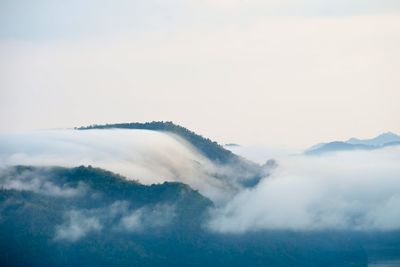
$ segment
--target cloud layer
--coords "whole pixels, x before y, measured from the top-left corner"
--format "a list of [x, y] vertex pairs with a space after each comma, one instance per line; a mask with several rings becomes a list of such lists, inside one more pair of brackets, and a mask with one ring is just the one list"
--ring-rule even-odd
[[[3, 166], [16, 164], [73, 166], [89, 164], [117, 172], [146, 184], [168, 181], [178, 181], [186, 183], [214, 201], [216, 205], [210, 212], [210, 219], [205, 226], [212, 231], [228, 233], [239, 233], [262, 230], [289, 230], [316, 231], [329, 229], [367, 231], [373, 230], [386, 231], [400, 229], [400, 212], [397, 208], [400, 204], [400, 146], [370, 151], [358, 151], [334, 153], [321, 156], [289, 155], [285, 156], [283, 151], [275, 151], [241, 147], [235, 148], [250, 157], [262, 161], [262, 157], [273, 154], [277, 155], [278, 166], [270, 177], [266, 177], [254, 188], [244, 189], [234, 184], [234, 167], [228, 170], [212, 163], [202, 156], [192, 147], [176, 136], [158, 132], [141, 130], [91, 130], [87, 131], [65, 130], [57, 130], [17, 135], [0, 135], [0, 161]], [[12, 180], [7, 179], [7, 173], [2, 173], [0, 186], [8, 189], [27, 190], [58, 197], [79, 197], [90, 189], [83, 183], [73, 187], [66, 185], [61, 186], [53, 183], [45, 177], [23, 174]], [[150, 225], [158, 221], [169, 221], [160, 210], [168, 210], [167, 214], [173, 214], [173, 208], [163, 207], [150, 209], [146, 207], [132, 211], [128, 207], [126, 203], [116, 203], [103, 211], [110, 219], [120, 215], [119, 222], [113, 224], [115, 229], [130, 231], [140, 231], [144, 225]], [[78, 239], [90, 232], [101, 231], [105, 218], [98, 216], [99, 210], [85, 211], [77, 210], [66, 214], [66, 221], [57, 232], [60, 239], [70, 236], [72, 240]], [[214, 175], [220, 173], [232, 173], [232, 184], [216, 179]]]
[[[20, 134], [0, 134], [0, 165], [15, 165], [58, 166], [73, 167], [81, 165], [91, 165], [109, 170], [124, 175], [129, 179], [133, 179], [145, 184], [160, 183], [166, 181], [176, 181], [186, 183], [206, 196], [218, 202], [225, 199], [240, 187], [235, 182], [235, 175], [234, 166], [221, 168], [210, 161], [197, 152], [192, 146], [177, 136], [154, 131], [140, 130], [126, 130], [117, 129], [113, 130], [64, 130], [42, 131]], [[22, 179], [7, 183], [7, 187], [21, 187], [26, 186], [35, 187], [38, 191], [50, 184], [36, 184], [34, 177], [30, 180]], [[230, 174], [231, 182], [215, 178], [219, 174]]]
[[346, 152], [320, 157], [294, 156], [284, 157], [279, 160], [280, 166], [277, 171], [269, 178], [264, 179], [256, 188], [242, 191], [225, 205], [213, 211], [213, 217], [208, 226], [215, 231], [240, 233], [248, 231], [277, 229], [306, 230], [324, 230], [328, 229], [349, 230], [400, 230], [400, 212], [397, 208], [400, 204], [400, 146], [376, 151], [360, 152]]

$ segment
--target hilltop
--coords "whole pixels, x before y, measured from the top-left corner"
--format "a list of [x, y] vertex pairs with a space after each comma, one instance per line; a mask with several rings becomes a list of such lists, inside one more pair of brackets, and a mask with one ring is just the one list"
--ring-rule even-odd
[[170, 121], [155, 121], [142, 123], [137, 122], [129, 123], [123, 123], [99, 125], [93, 125], [75, 128], [78, 130], [105, 129], [125, 129], [148, 130], [165, 132], [174, 134], [185, 140], [207, 158], [217, 164], [234, 166], [236, 170], [236, 173], [240, 173], [242, 176], [240, 180], [242, 185], [247, 186], [254, 186], [260, 179], [268, 174], [267, 165], [263, 166], [248, 160], [231, 152], [216, 142], [202, 136], [182, 126], [176, 124]]

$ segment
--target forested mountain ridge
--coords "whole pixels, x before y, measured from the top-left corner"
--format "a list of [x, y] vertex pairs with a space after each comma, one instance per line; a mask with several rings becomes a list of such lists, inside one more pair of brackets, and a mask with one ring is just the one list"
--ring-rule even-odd
[[170, 121], [165, 122], [163, 121], [152, 121], [154, 122], [137, 123], [139, 122], [127, 123], [123, 123], [99, 125], [94, 125], [75, 128], [79, 130], [104, 129], [134, 129], [145, 130], [160, 131], [175, 134], [190, 144], [207, 158], [217, 164], [234, 166], [236, 174], [242, 174], [241, 184], [245, 186], [254, 186], [263, 177], [268, 175], [268, 172], [271, 167], [271, 162], [262, 166], [237, 155], [226, 149], [216, 142], [197, 134], [182, 126], [175, 124]]
[[121, 129], [139, 129], [144, 130], [163, 131], [175, 134], [182, 138], [188, 142], [196, 148], [205, 156], [211, 160], [216, 161], [221, 164], [225, 164], [230, 163], [237, 160], [243, 160], [242, 158], [236, 155], [222, 146], [216, 142], [197, 134], [182, 126], [175, 124], [170, 121], [155, 121], [142, 123], [137, 122], [129, 123], [105, 124], [106, 125], [94, 125], [83, 127], [79, 127], [75, 129], [81, 130], [98, 129], [112, 129], [116, 128]]

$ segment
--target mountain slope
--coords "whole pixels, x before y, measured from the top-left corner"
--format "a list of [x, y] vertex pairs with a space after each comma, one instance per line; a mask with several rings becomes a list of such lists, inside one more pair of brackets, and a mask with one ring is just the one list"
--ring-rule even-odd
[[234, 162], [243, 159], [238, 156], [234, 154], [230, 151], [225, 149], [220, 145], [216, 142], [195, 133], [191, 131], [184, 127], [177, 125], [172, 122], [152, 121], [154, 122], [138, 123], [120, 123], [116, 124], [96, 125], [89, 126], [85, 127], [80, 127], [76, 129], [82, 130], [95, 129], [111, 129], [115, 128], [124, 129], [139, 129], [146, 130], [163, 131], [175, 134], [187, 141], [195, 147], [205, 156], [211, 160], [215, 161], [221, 164], [225, 164]]
[[254, 186], [260, 179], [268, 174], [268, 166], [261, 166], [235, 154], [221, 146], [216, 142], [195, 133], [182, 126], [177, 125], [172, 122], [152, 121], [154, 122], [138, 123], [121, 123], [117, 124], [95, 125], [76, 128], [79, 130], [104, 129], [135, 129], [160, 131], [174, 134], [184, 139], [208, 159], [219, 165], [234, 166], [236, 174], [241, 174], [241, 184], [245, 186]]

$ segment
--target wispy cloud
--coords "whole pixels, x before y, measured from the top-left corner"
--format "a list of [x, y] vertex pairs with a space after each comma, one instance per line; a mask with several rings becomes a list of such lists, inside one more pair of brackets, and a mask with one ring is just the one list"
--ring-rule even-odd
[[70, 185], [66, 184], [56, 184], [52, 178], [49, 174], [40, 169], [36, 170], [28, 170], [18, 174], [14, 173], [16, 169], [8, 168], [0, 169], [0, 188], [17, 190], [22, 191], [30, 191], [41, 194], [49, 196], [67, 198], [80, 197], [85, 196], [89, 188], [84, 182], [80, 182], [75, 186]]
[[116, 201], [110, 205], [102, 208], [70, 210], [64, 214], [64, 222], [60, 225], [56, 226], [54, 239], [58, 241], [63, 241], [74, 242], [79, 240], [90, 234], [102, 231], [138, 233], [144, 233], [162, 228], [170, 225], [175, 217], [175, 206], [170, 204], [165, 204], [161, 203], [154, 205], [145, 205], [139, 208], [131, 208], [129, 201]]
[[167, 204], [161, 204], [151, 207], [143, 207], [139, 209], [129, 212], [121, 218], [119, 225], [120, 229], [135, 232], [139, 232], [143, 230], [150, 230], [154, 228], [164, 227], [171, 223], [175, 216], [175, 207]]
[[99, 217], [93, 216], [88, 216], [83, 213], [79, 211], [74, 210], [66, 213], [66, 222], [62, 225], [56, 227], [56, 231], [55, 240], [62, 240], [74, 242], [82, 238], [91, 232], [100, 231], [102, 228]]

